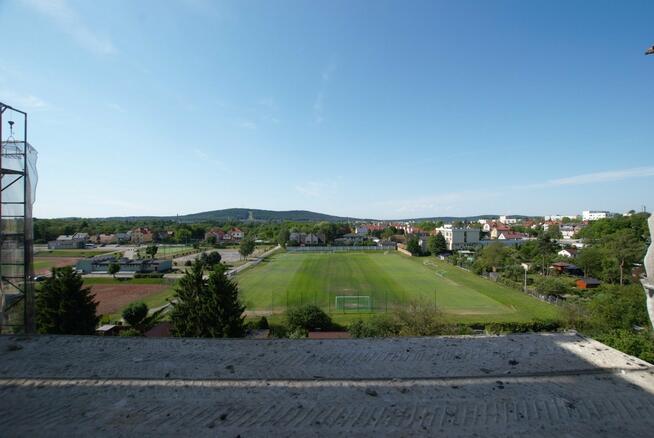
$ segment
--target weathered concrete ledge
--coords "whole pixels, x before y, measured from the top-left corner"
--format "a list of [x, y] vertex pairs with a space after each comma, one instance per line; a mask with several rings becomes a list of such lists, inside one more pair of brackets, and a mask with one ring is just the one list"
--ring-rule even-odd
[[574, 333], [500, 336], [378, 339], [356, 340], [239, 340], [163, 339], [56, 336], [18, 337], [0, 336], [0, 429], [2, 436], [67, 435], [187, 435], [252, 436], [262, 435], [341, 436], [385, 435], [510, 436], [593, 435], [647, 436], [654, 429], [654, 369], [647, 363]]

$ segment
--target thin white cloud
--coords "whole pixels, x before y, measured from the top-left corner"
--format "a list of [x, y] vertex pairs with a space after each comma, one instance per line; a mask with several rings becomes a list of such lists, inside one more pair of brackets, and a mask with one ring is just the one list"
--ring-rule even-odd
[[117, 50], [109, 38], [102, 36], [97, 33], [86, 24], [84, 20], [70, 4], [65, 0], [23, 0], [23, 3], [35, 11], [45, 16], [63, 32], [67, 34], [81, 47], [94, 53], [106, 55], [117, 53]]
[[541, 188], [565, 186], [590, 184], [619, 181], [634, 178], [649, 177], [654, 176], [654, 166], [642, 167], [627, 169], [607, 171], [583, 174], [567, 177], [549, 180], [543, 183], [534, 184], [526, 187], [537, 188]]

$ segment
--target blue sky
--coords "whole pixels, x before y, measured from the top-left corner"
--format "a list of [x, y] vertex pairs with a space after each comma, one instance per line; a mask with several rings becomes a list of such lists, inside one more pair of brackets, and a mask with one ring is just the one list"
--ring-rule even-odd
[[571, 214], [586, 209], [628, 210], [654, 206], [654, 138], [652, 133], [654, 57], [642, 54], [654, 41], [654, 2], [576, 1], [349, 2], [343, 1], [256, 1], [215, 2], [199, 0], [138, 1], [0, 0], [0, 22], [5, 44], [0, 55], [0, 100], [30, 112], [30, 141], [39, 151], [39, 184], [34, 214], [39, 217], [182, 214], [224, 208], [305, 209], [346, 216], [388, 218], [498, 213], [519, 214]]

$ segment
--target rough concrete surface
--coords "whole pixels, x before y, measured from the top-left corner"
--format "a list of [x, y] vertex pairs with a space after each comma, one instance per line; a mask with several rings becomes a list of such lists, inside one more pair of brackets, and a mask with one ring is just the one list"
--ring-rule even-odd
[[0, 336], [0, 436], [188, 436], [492, 436], [651, 436], [654, 425], [654, 369], [647, 363], [573, 333], [500, 336], [338, 340], [218, 340], [43, 336], [28, 338]]

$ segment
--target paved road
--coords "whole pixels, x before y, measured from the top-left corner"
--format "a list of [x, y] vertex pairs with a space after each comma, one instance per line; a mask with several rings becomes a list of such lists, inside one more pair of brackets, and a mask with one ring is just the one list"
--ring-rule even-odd
[[[227, 275], [230, 276], [234, 275], [243, 270], [249, 267], [257, 264], [280, 248], [279, 245], [255, 257], [250, 257], [246, 263], [235, 268], [233, 268], [227, 271]], [[238, 250], [232, 249], [221, 249], [217, 251], [221, 254], [222, 260], [228, 262], [238, 260], [240, 259], [240, 255], [238, 254]], [[185, 260], [193, 260], [199, 256], [199, 254], [194, 254], [188, 256], [175, 259], [177, 263], [177, 267], [183, 267]], [[171, 279], [176, 279], [180, 278], [185, 274], [181, 273], [164, 274], [164, 278]], [[216, 250], [206, 251], [211, 252]]]
[[651, 365], [575, 334], [534, 334], [502, 337], [457, 337], [362, 340], [218, 340], [40, 336], [31, 339], [0, 336], [0, 428], [3, 436], [121, 436], [125, 435], [206, 436], [502, 436], [571, 436], [650, 436], [654, 426], [654, 372]]

